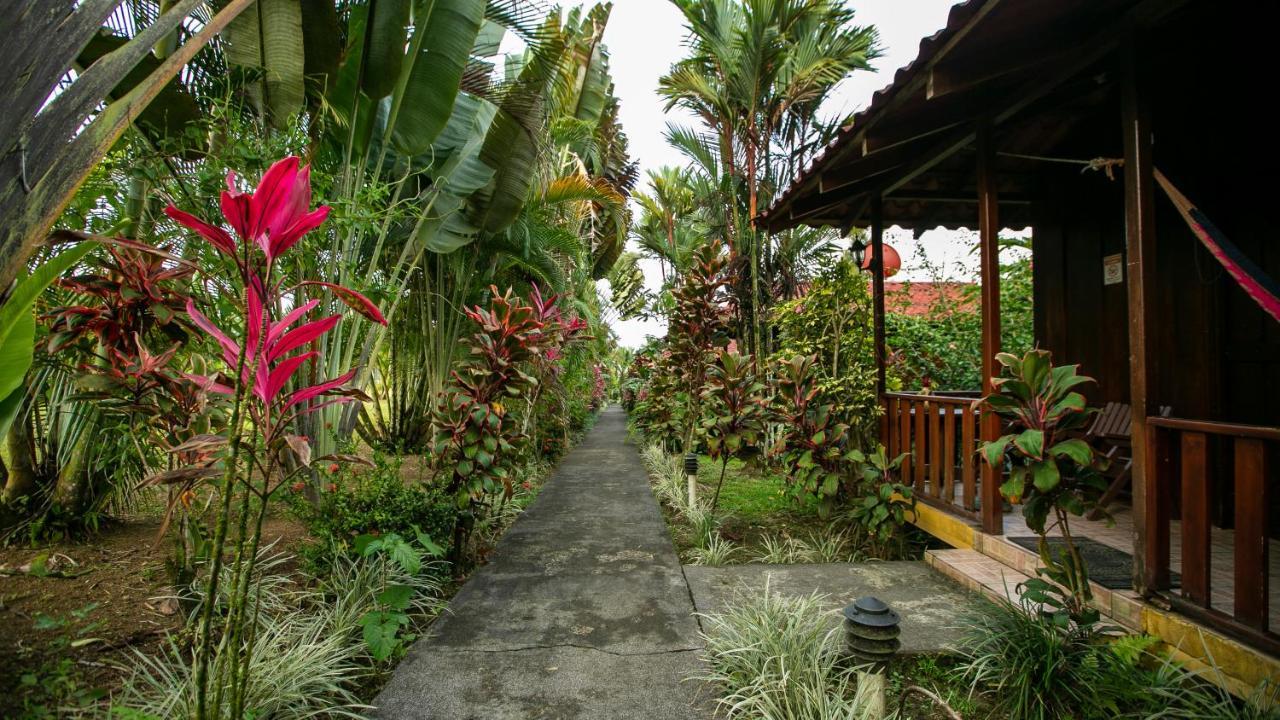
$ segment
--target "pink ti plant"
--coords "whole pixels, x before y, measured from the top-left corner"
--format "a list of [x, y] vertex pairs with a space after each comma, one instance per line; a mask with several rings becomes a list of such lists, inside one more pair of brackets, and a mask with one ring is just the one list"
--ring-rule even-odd
[[[338, 324], [339, 314], [302, 322], [321, 302], [315, 299], [300, 303], [305, 286], [321, 287], [367, 318], [384, 325], [386, 321], [375, 305], [361, 294], [338, 285], [309, 280], [286, 287], [275, 262], [329, 216], [327, 205], [311, 210], [310, 168], [290, 156], [271, 165], [253, 192], [240, 191], [235, 174], [227, 174], [228, 189], [221, 194], [221, 212], [234, 234], [169, 205], [167, 216], [197, 233], [233, 262], [244, 294], [242, 331], [238, 335], [218, 327], [188, 301], [187, 312], [194, 324], [218, 341], [228, 372], [217, 376], [187, 376], [207, 390], [235, 397], [222, 475], [222, 510], [215, 533], [212, 565], [197, 639], [196, 664], [196, 717], [224, 717], [223, 702], [229, 702], [231, 718], [244, 716], [244, 691], [257, 618], [247, 616], [249, 588], [268, 498], [292, 476], [311, 464], [309, 440], [289, 433], [296, 419], [327, 405], [363, 399], [363, 393], [343, 387], [354, 377], [356, 369], [312, 385], [290, 388], [298, 371], [318, 358], [318, 351], [304, 349]], [[227, 650], [218, 655], [218, 679], [208, 677], [213, 648], [221, 643], [213, 637], [212, 627], [233, 498], [239, 490], [241, 502], [226, 621], [222, 628]], [[256, 524], [251, 530], [248, 525], [256, 501]], [[253, 421], [246, 433], [245, 415]]]

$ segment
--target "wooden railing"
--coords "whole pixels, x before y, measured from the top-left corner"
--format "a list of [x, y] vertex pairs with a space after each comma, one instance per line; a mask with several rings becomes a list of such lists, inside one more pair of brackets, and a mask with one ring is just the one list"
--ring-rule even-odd
[[904, 460], [901, 470], [902, 481], [913, 485], [917, 499], [971, 519], [978, 519], [978, 435], [977, 414], [973, 407], [975, 397], [889, 392], [884, 394], [885, 412], [885, 444], [890, 458], [905, 453], [912, 453]]
[[[1146, 444], [1149, 467], [1145, 503], [1147, 534], [1145, 553], [1145, 582], [1148, 590], [1162, 592], [1178, 610], [1280, 655], [1280, 636], [1269, 622], [1269, 586], [1270, 582], [1268, 517], [1272, 493], [1277, 490], [1276, 452], [1280, 447], [1280, 428], [1158, 417], [1147, 418]], [[1234, 518], [1230, 612], [1213, 607], [1211, 515], [1214, 497], [1225, 497], [1223, 481], [1234, 486]], [[1174, 481], [1181, 484], [1181, 590], [1175, 594], [1170, 592], [1170, 529]]]

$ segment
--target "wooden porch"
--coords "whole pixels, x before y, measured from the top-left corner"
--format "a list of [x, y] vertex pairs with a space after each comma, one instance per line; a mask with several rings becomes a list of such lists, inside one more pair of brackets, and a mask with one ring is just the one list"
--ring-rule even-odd
[[[1145, 436], [1130, 439], [1144, 445], [1152, 464], [1145, 479], [1148, 526], [1145, 563], [1137, 563], [1139, 528], [1131, 497], [1107, 507], [1115, 522], [1111, 527], [1105, 519], [1074, 518], [1072, 534], [1093, 540], [1132, 556], [1135, 586], [1191, 616], [1279, 656], [1280, 649], [1280, 542], [1268, 536], [1266, 511], [1272, 459], [1280, 452], [1280, 429], [1163, 417], [1147, 418]], [[981, 416], [974, 393], [930, 394], [885, 392], [882, 439], [891, 456], [909, 452], [902, 466], [903, 481], [912, 483], [917, 500], [973, 523], [989, 535], [1031, 536], [1019, 509], [982, 490], [998, 488], [1001, 478], [979, 458]], [[1236, 499], [1230, 515], [1233, 528], [1215, 522], [1213, 497], [1225, 494]], [[1116, 456], [1115, 462], [1128, 463], [1132, 458]], [[1134, 482], [1122, 476], [1118, 484]], [[1141, 593], [1128, 591], [1136, 599]]]

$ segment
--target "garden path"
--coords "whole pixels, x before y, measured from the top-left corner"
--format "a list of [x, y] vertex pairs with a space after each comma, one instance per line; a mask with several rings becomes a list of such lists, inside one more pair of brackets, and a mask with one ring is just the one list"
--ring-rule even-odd
[[378, 717], [390, 719], [617, 719], [661, 720], [711, 717], [708, 694], [688, 678], [699, 673], [697, 654], [701, 644], [689, 588], [636, 448], [627, 441], [625, 415], [618, 407], [603, 410], [594, 429], [561, 463], [537, 498], [501, 540], [489, 564], [478, 571], [460, 591], [426, 637], [416, 642], [376, 701]]

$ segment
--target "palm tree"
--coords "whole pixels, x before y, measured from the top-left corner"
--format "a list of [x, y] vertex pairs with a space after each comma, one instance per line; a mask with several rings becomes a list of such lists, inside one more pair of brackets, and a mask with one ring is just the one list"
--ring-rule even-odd
[[667, 266], [670, 266], [674, 275], [680, 263], [682, 242], [697, 209], [696, 198], [689, 171], [677, 167], [665, 166], [655, 171], [648, 171], [649, 191], [637, 193], [634, 198], [642, 211], [640, 221], [634, 229], [635, 237], [646, 252], [659, 260], [663, 283], [668, 280]]
[[704, 125], [720, 161], [719, 173], [727, 179], [724, 223], [730, 245], [746, 275], [738, 284], [739, 304], [747, 308], [751, 319], [747, 328], [753, 349], [759, 354], [764, 348], [762, 271], [769, 265], [769, 241], [750, 227], [751, 220], [772, 198], [796, 155], [813, 146], [813, 137], [829, 131], [818, 119], [819, 108], [837, 84], [855, 70], [866, 69], [879, 53], [875, 28], [852, 25], [853, 13], [838, 0], [672, 0], [685, 17], [690, 55], [675, 64], [659, 83], [668, 108], [680, 106], [694, 113]]

